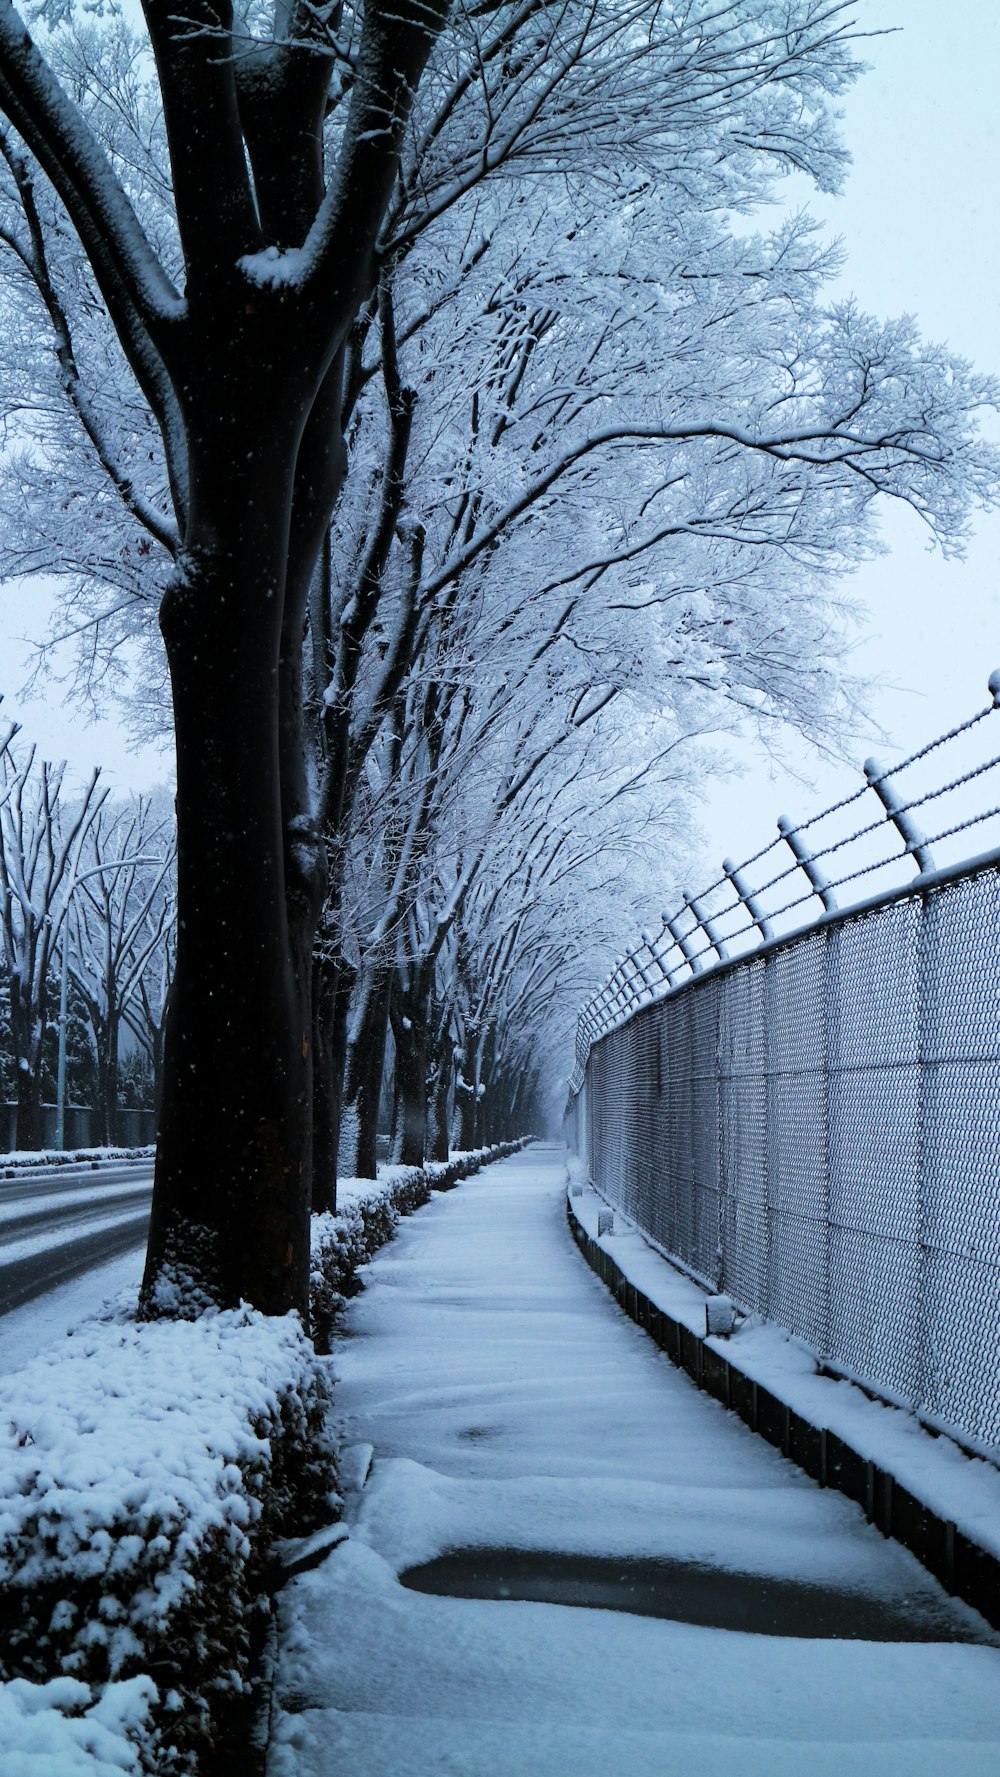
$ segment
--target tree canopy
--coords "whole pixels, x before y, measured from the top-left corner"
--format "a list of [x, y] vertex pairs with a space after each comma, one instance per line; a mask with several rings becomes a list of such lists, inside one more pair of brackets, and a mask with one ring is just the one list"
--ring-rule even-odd
[[573, 992], [611, 918], [573, 918], [627, 892], [628, 862], [680, 843], [703, 738], [724, 725], [794, 722], [821, 740], [835, 739], [846, 709], [834, 581], [876, 547], [879, 498], [905, 500], [943, 549], [960, 548], [973, 508], [996, 499], [999, 458], [977, 428], [998, 387], [902, 320], [881, 321], [823, 291], [837, 256], [802, 213], [755, 233], [752, 219], [790, 169], [835, 190], [846, 164], [836, 105], [859, 69], [853, 8], [841, 0], [569, 0], [217, 3], [146, 0], [144, 33], [51, 4], [35, 35], [0, 1], [0, 243], [12, 300], [3, 329], [0, 401], [17, 422], [0, 468], [0, 572], [61, 575], [85, 685], [137, 667], [147, 708], [167, 660], [178, 771], [178, 944], [163, 1058], [164, 1093], [145, 1309], [173, 1313], [246, 1297], [272, 1312], [306, 1304], [309, 1202], [330, 1201], [344, 1074], [354, 1158], [393, 1032], [400, 1153], [423, 1145], [418, 1099], [456, 1103], [468, 1138], [491, 1071], [510, 1118], [539, 1091], [528, 1048], [548, 1054], [567, 1023], [555, 981]]

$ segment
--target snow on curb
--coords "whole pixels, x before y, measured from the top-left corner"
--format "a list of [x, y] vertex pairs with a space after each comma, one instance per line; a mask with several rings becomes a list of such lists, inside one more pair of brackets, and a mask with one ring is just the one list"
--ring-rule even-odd
[[13, 1177], [20, 1172], [64, 1166], [89, 1165], [96, 1169], [103, 1163], [154, 1158], [155, 1147], [151, 1145], [123, 1148], [105, 1147], [69, 1149], [14, 1150], [0, 1155], [0, 1176]]
[[706, 1333], [706, 1291], [670, 1263], [617, 1207], [611, 1233], [604, 1226], [607, 1207], [578, 1158], [569, 1157], [567, 1205], [571, 1226], [584, 1255], [624, 1308], [694, 1380], [822, 1484], [834, 1486], [858, 1502], [879, 1529], [907, 1545], [942, 1583], [999, 1626], [997, 1580], [1000, 1576], [1000, 1476], [995, 1461], [965, 1451], [954, 1440], [923, 1425], [911, 1411], [879, 1399], [858, 1384], [825, 1370], [814, 1351], [783, 1329], [755, 1317], [741, 1322], [731, 1338]]

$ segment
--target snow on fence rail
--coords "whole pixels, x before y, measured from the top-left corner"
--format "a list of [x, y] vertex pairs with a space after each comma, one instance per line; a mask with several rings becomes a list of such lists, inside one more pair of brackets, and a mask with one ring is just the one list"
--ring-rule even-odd
[[[804, 823], [779, 822], [779, 838], [740, 867], [727, 860], [720, 878], [643, 936], [581, 1013], [566, 1132], [601, 1192], [701, 1281], [805, 1340], [828, 1363], [983, 1444], [1000, 1445], [1000, 795], [983, 793], [991, 772], [999, 786], [1000, 671], [990, 678], [991, 704], [890, 771], [869, 760], [863, 787]], [[954, 854], [977, 826], [994, 847], [962, 862]]]

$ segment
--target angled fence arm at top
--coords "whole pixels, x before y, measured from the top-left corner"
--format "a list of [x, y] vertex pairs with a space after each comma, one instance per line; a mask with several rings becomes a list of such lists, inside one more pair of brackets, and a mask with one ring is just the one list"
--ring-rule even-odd
[[644, 931], [641, 935], [644, 943], [660, 973], [661, 979], [667, 983], [669, 989], [673, 984], [673, 972], [665, 960], [658, 946], [662, 938], [655, 940], [650, 932]]
[[930, 874], [935, 868], [932, 852], [903, 800], [888, 779], [890, 775], [875, 757], [871, 757], [864, 762], [863, 770], [870, 786], [878, 797], [901, 838], [906, 852], [913, 856], [919, 875]]
[[791, 818], [787, 816], [780, 816], [777, 822], [778, 829], [803, 871], [812, 890], [819, 898], [826, 912], [837, 911], [837, 899], [824, 874], [815, 861], [811, 852]]
[[763, 942], [768, 942], [773, 936], [773, 927], [763, 911], [757, 898], [747, 883], [740, 868], [728, 857], [723, 860], [722, 869], [745, 907], [758, 931]]
[[697, 923], [705, 933], [711, 946], [715, 949], [719, 961], [725, 961], [728, 955], [728, 947], [718, 934], [716, 923], [711, 915], [703, 911], [696, 897], [684, 890], [684, 903], [690, 910]]
[[682, 933], [679, 923], [680, 914], [673, 916], [663, 913], [664, 926], [669, 930], [674, 941], [693, 974], [700, 973], [704, 966], [691, 942], [691, 933]]

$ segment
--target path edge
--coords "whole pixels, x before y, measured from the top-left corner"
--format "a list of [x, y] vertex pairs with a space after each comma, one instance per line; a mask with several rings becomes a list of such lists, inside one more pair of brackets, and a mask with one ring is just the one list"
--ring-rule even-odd
[[739, 1364], [684, 1323], [657, 1306], [628, 1277], [611, 1253], [585, 1229], [567, 1190], [566, 1211], [570, 1231], [584, 1259], [636, 1325], [703, 1390], [735, 1414], [752, 1430], [824, 1487], [834, 1488], [861, 1506], [869, 1522], [913, 1553], [950, 1593], [976, 1609], [995, 1628], [1000, 1629], [1000, 1560], [840, 1435], [811, 1421], [798, 1409], [745, 1372]]

